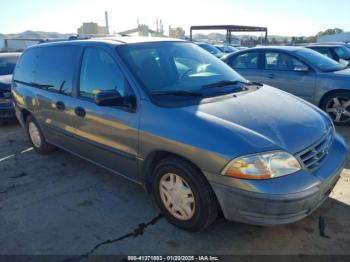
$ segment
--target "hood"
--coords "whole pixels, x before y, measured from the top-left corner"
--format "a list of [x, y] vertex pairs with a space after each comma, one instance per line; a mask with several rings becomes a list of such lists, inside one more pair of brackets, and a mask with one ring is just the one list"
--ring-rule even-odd
[[214, 55], [218, 58], [223, 58], [221, 57], [225, 56], [225, 53], [221, 52], [217, 53]]
[[256, 91], [228, 99], [200, 105], [197, 110], [197, 114], [208, 121], [215, 122], [219, 125], [223, 126], [232, 130], [233, 134], [238, 134], [243, 129], [255, 138], [255, 142], [244, 141], [250, 143], [251, 146], [258, 141], [270, 142], [277, 149], [281, 149], [294, 154], [299, 152], [310, 146], [321, 138], [332, 124], [330, 122], [325, 115], [308, 103], [287, 93], [265, 85]]
[[338, 76], [350, 77], [350, 68], [347, 68], [345, 69], [333, 72], [331, 73]]
[[1, 75], [0, 78], [0, 90], [9, 90], [11, 89], [12, 75]]

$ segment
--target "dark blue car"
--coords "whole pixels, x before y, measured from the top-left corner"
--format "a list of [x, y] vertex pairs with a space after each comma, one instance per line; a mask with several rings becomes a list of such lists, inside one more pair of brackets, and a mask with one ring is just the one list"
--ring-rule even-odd
[[11, 118], [15, 118], [14, 110], [11, 99], [11, 88], [12, 74], [14, 70], [17, 61], [21, 54], [22, 53], [0, 53], [0, 124], [5, 120]]

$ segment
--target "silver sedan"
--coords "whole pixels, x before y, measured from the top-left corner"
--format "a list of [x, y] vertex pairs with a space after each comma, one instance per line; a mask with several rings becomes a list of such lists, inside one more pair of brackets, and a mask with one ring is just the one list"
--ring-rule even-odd
[[280, 89], [300, 97], [318, 106], [329, 114], [335, 124], [344, 125], [350, 123], [350, 69], [315, 51], [301, 47], [281, 46], [277, 47], [262, 47], [241, 51], [224, 57], [223, 60], [239, 73], [249, 80], [263, 83]]

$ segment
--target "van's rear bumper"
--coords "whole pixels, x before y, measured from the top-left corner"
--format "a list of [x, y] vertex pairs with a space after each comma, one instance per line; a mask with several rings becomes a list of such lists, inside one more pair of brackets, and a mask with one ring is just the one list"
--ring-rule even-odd
[[[326, 200], [339, 178], [345, 162], [347, 148], [343, 139], [337, 136], [332, 147], [334, 148], [330, 153], [320, 169], [315, 174], [311, 174], [306, 171], [301, 171], [295, 174], [288, 176], [279, 178], [278, 184], [269, 183], [269, 188], [264, 186], [265, 192], [255, 192], [239, 189], [234, 187], [213, 182], [211, 184], [217, 197], [223, 212], [226, 219], [256, 225], [271, 225], [286, 224], [298, 221], [309, 215], [321, 205]], [[297, 176], [299, 180], [306, 176], [311, 175], [319, 178], [319, 183], [304, 190], [296, 190], [295, 193], [281, 194], [274, 194], [277, 190], [277, 184], [279, 193], [285, 179], [286, 189], [291, 180], [291, 176]]]

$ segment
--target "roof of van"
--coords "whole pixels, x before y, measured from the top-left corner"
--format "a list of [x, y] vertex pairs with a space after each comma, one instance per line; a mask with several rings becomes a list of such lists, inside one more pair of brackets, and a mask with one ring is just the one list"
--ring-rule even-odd
[[42, 43], [35, 46], [47, 46], [58, 45], [75, 44], [79, 45], [79, 44], [88, 42], [103, 43], [118, 45], [129, 44], [139, 43], [160, 42], [181, 42], [185, 40], [163, 37], [149, 37], [127, 36], [116, 36], [114, 37], [103, 37], [84, 39], [78, 39], [62, 41]]
[[183, 40], [174, 38], [160, 37], [148, 37], [130, 36], [118, 36], [114, 37], [96, 38], [90, 39], [93, 40], [102, 40], [100, 41], [106, 40], [115, 41], [127, 44], [134, 43], [154, 42], [174, 41], [185, 41]]
[[[302, 46], [258, 46], [256, 47], [250, 48], [250, 50], [255, 49], [266, 49], [279, 50], [292, 51], [290, 52], [301, 50], [306, 48]], [[245, 51], [247, 50], [246, 48]]]

